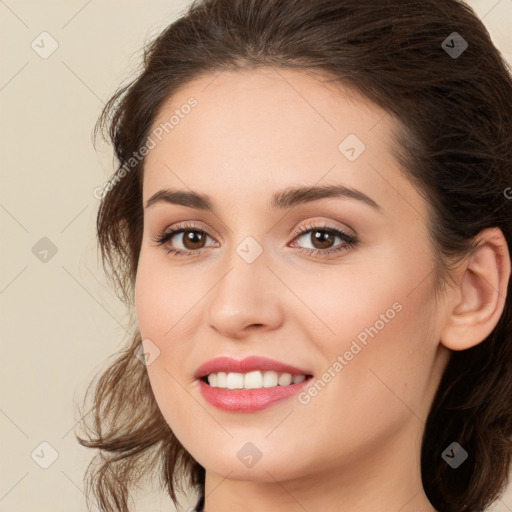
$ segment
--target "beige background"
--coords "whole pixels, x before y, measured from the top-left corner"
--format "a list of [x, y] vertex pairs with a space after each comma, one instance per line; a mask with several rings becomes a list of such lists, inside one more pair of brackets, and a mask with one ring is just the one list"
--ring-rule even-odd
[[[126, 316], [123, 306], [107, 286], [96, 257], [95, 220], [98, 202], [93, 195], [94, 188], [102, 186], [113, 169], [110, 149], [104, 144], [94, 151], [90, 134], [103, 104], [119, 85], [131, 77], [140, 62], [142, 44], [177, 16], [189, 1], [95, 0], [44, 1], [0, 0], [1, 67], [0, 72], [1, 145], [2, 165], [0, 193], [1, 254], [0, 269], [0, 309], [2, 317], [2, 361], [0, 407], [1, 451], [0, 512], [61, 512], [86, 511], [82, 477], [93, 452], [78, 445], [73, 434], [77, 419], [72, 401], [79, 399], [91, 378], [122, 345]], [[512, 0], [477, 0], [468, 2], [475, 8], [508, 61], [512, 63]], [[138, 501], [136, 511], [174, 511], [169, 499], [149, 488]], [[494, 508], [495, 512], [512, 512], [512, 487]], [[47, 58], [40, 57], [52, 49], [52, 44], [59, 47]], [[52, 462], [52, 448], [58, 457]], [[46, 470], [39, 466], [51, 463]]]

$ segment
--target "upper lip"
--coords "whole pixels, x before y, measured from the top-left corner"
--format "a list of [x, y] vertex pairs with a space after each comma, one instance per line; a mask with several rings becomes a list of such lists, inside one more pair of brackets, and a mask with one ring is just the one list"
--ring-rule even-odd
[[258, 356], [251, 356], [240, 360], [224, 356], [212, 359], [201, 365], [195, 372], [194, 377], [199, 379], [211, 373], [224, 372], [244, 373], [258, 370], [267, 371], [274, 371], [278, 373], [289, 373], [293, 375], [311, 375], [311, 372], [276, 360]]

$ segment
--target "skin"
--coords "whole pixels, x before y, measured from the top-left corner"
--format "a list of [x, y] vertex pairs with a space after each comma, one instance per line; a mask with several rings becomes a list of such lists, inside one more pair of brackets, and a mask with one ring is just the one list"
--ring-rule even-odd
[[[155, 127], [193, 96], [199, 104], [151, 149], [146, 159], [143, 186], [143, 204], [160, 189], [190, 190], [209, 195], [217, 213], [161, 202], [145, 208], [143, 238], [136, 282], [136, 309], [141, 335], [159, 348], [160, 354], [147, 368], [155, 398], [168, 424], [184, 447], [206, 470], [206, 512], [231, 510], [296, 512], [317, 510], [343, 512], [434, 512], [422, 488], [420, 469], [421, 438], [433, 397], [452, 350], [462, 350], [481, 342], [493, 329], [502, 313], [511, 261], [500, 230], [484, 231], [481, 248], [454, 271], [456, 282], [436, 301], [433, 288], [433, 251], [427, 235], [426, 203], [398, 166], [391, 151], [396, 121], [367, 99], [346, 88], [330, 86], [304, 71], [261, 68], [203, 76], [188, 84], [167, 101], [154, 123]], [[318, 379], [346, 352], [360, 333], [374, 324], [396, 303], [402, 307], [335, 376], [307, 405], [293, 397], [254, 413], [226, 412], [212, 406], [203, 399], [193, 374], [200, 365], [216, 356], [264, 356], [308, 369]], [[340, 184], [362, 191], [380, 205], [380, 211], [352, 198], [326, 198], [285, 210], [269, 209], [270, 196], [286, 187]], [[294, 230], [328, 223], [358, 238], [358, 245], [325, 257], [300, 253], [300, 248], [322, 248], [311, 238], [315, 231], [293, 237]], [[177, 234], [167, 245], [203, 254], [177, 257], [153, 241], [160, 233], [184, 220], [208, 235], [202, 244], [184, 245], [184, 235]], [[350, 134], [356, 134], [367, 148], [355, 161], [349, 161], [337, 147]], [[248, 235], [254, 238], [264, 252], [250, 264], [235, 249]], [[236, 454], [249, 441], [263, 454], [256, 464], [247, 468]], [[336, 236], [324, 251], [346, 243]]]

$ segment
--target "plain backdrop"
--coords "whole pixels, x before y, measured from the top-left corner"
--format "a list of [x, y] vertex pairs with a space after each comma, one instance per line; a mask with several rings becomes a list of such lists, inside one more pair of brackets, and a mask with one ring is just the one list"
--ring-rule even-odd
[[[0, 143], [2, 162], [0, 193], [1, 254], [0, 267], [0, 307], [2, 322], [2, 359], [0, 407], [1, 454], [0, 512], [55, 512], [86, 511], [82, 476], [94, 452], [79, 445], [73, 437], [77, 419], [74, 402], [80, 399], [88, 382], [124, 344], [127, 324], [126, 310], [108, 287], [97, 259], [95, 224], [98, 202], [92, 191], [103, 185], [114, 168], [110, 147], [101, 143], [95, 151], [92, 145], [92, 129], [104, 103], [120, 84], [130, 79], [139, 67], [144, 42], [159, 32], [189, 4], [184, 0], [90, 0], [44, 1], [0, 0], [0, 113], [1, 124]], [[512, 63], [512, 0], [469, 0], [506, 58]], [[140, 493], [136, 511], [149, 512], [176, 510], [164, 494], [149, 488]], [[512, 487], [493, 510], [497, 512], [512, 512]]]

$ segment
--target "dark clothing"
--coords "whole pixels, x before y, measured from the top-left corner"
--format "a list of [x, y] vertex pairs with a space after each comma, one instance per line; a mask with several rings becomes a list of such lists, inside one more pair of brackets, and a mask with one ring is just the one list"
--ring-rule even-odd
[[205, 499], [204, 495], [200, 497], [200, 498], [194, 509], [195, 512], [204, 512], [204, 503]]

